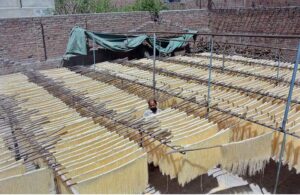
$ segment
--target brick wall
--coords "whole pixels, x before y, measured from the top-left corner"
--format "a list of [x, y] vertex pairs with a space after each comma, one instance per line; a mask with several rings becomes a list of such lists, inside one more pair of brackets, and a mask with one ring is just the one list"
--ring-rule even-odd
[[[146, 12], [118, 13], [111, 13], [80, 15], [56, 16], [49, 17], [31, 18], [0, 19], [0, 42], [3, 49], [2, 57], [5, 58], [28, 62], [43, 61], [49, 59], [61, 58], [64, 53], [70, 30], [76, 25], [77, 25], [92, 31], [105, 32], [119, 32], [149, 30], [154, 30], [152, 25], [155, 25], [155, 30], [161, 30], [166, 31], [171, 30], [176, 31], [186, 27], [190, 28], [207, 29], [208, 23], [207, 11], [203, 10], [190, 10], [192, 11], [175, 12], [177, 11], [163, 12], [161, 13], [161, 22], [153, 24], [150, 14]], [[199, 20], [192, 20], [195, 18], [199, 18]]]
[[26, 61], [30, 62], [35, 61], [42, 61], [46, 59], [58, 58], [62, 56], [65, 50], [70, 30], [76, 25], [80, 26], [89, 30], [109, 32], [127, 31], [150, 20], [149, 14], [145, 12], [137, 12], [135, 13], [119, 13], [80, 15], [60, 16], [33, 18], [28, 18], [4, 19], [0, 20], [0, 42], [5, 51], [4, 57], [18, 61]]
[[[299, 6], [300, 6], [300, 1], [298, 0], [212, 0], [213, 3], [212, 8], [217, 9], [222, 9], [241, 8], [271, 8]], [[208, 0], [202, 0], [198, 0], [198, 3], [199, 5], [199, 1], [203, 2], [201, 3], [205, 5], [206, 5], [207, 1]], [[197, 2], [197, 0], [194, 0], [190, 2]]]
[[280, 8], [258, 9], [237, 9], [211, 10], [211, 23], [210, 27], [213, 32], [220, 32], [243, 33], [255, 33], [278, 34], [289, 34], [300, 35], [300, 29], [299, 27], [300, 23], [300, 7], [296, 8]]
[[[222, 9], [243, 8], [268, 8], [281, 7], [285, 7], [300, 6], [300, 1], [298, 0], [211, 0], [212, 2], [212, 8], [215, 9]], [[196, 9], [196, 8], [200, 9], [207, 8], [209, 0], [182, 0], [181, 2], [177, 2], [169, 3], [166, 4], [169, 10], [170, 9]]]
[[[300, 34], [300, 7], [288, 8], [235, 9], [220, 9], [208, 11], [204, 9], [196, 10], [182, 10], [164, 11], [160, 13], [159, 21], [155, 23], [148, 12], [114, 13], [92, 14], [26, 18], [4, 19], [0, 19], [0, 69], [4, 63], [7, 67], [12, 67], [12, 64], [19, 66], [20, 62], [29, 64], [32, 63], [39, 63], [39, 66], [46, 66], [48, 60], [53, 65], [55, 60], [61, 58], [65, 51], [69, 33], [73, 26], [78, 25], [89, 30], [107, 32], [146, 31], [150, 30], [165, 31], [181, 31], [185, 28], [195, 29], [201, 32], [250, 33], [281, 34]], [[241, 43], [275, 45], [274, 40], [242, 38], [238, 39], [223, 39], [222, 41], [231, 41]], [[279, 41], [280, 46], [295, 47], [297, 42], [293, 40], [283, 42]]]
[[[252, 9], [224, 9], [212, 10], [210, 13], [210, 30], [215, 33], [224, 33], [247, 34], [253, 34], [257, 33], [262, 34], [277, 34], [296, 35], [300, 35], [300, 7], [295, 7], [293, 8], [274, 8]], [[222, 39], [222, 43], [226, 41], [245, 44], [260, 45], [285, 48], [297, 48], [298, 41], [294, 39], [286, 40], [281, 40], [262, 38], [242, 38], [219, 38], [218, 40]], [[283, 53], [288, 60], [293, 61], [295, 56], [295, 51], [283, 51]], [[274, 55], [276, 51], [272, 50], [270, 55]]]

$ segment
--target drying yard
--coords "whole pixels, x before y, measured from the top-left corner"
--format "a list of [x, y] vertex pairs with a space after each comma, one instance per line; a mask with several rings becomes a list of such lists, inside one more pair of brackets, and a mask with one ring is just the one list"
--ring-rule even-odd
[[[283, 134], [275, 130], [279, 128], [282, 120], [286, 101], [284, 95], [289, 91], [288, 76], [292, 74], [292, 64], [284, 63], [281, 68], [284, 73], [279, 82], [276, 78], [277, 70], [272, 61], [254, 61], [249, 59], [226, 57], [226, 70], [220, 69], [220, 62], [216, 57], [216, 64], [212, 69], [211, 105], [209, 115], [205, 104], [207, 97], [207, 62], [209, 58], [205, 53], [193, 56], [178, 56], [156, 61], [157, 70], [156, 81], [158, 102], [162, 111], [151, 119], [143, 119], [143, 113], [147, 106], [147, 99], [152, 93], [152, 60], [146, 59], [97, 63], [94, 67], [75, 66], [71, 70], [64, 68], [30, 71], [1, 76], [1, 162], [1, 193], [48, 193], [57, 190], [62, 193], [143, 193], [148, 186], [148, 164], [150, 163], [159, 168], [160, 173], [176, 180], [180, 186], [184, 186], [218, 166], [223, 170], [239, 176], [252, 176], [263, 171], [271, 159], [278, 161]], [[296, 83], [286, 127], [288, 131], [283, 162], [290, 170], [295, 169], [298, 174], [300, 170], [299, 139], [300, 134], [299, 87]], [[11, 188], [16, 184], [21, 188]], [[38, 183], [39, 189], [34, 188]]]
[[[276, 4], [277, 0], [265, 4], [255, 0], [244, 0], [238, 5], [222, 0], [208, 0], [215, 5], [205, 5], [202, 9], [162, 11], [155, 17], [148, 12], [85, 14], [42, 17], [0, 19], [0, 194], [176, 194], [269, 193], [300, 193], [300, 70], [299, 66], [300, 56], [300, 5], [291, 0], [293, 6]], [[255, 2], [259, 2], [266, 7], [255, 7]], [[150, 105], [155, 104], [157, 100], [158, 111]], [[151, 116], [145, 115], [149, 111]]]

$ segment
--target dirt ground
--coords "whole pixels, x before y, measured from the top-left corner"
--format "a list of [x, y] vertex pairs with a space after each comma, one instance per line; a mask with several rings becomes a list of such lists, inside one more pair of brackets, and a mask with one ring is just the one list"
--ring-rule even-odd
[[[231, 194], [254, 193], [258, 194], [263, 193], [273, 193], [273, 190], [275, 182], [277, 168], [277, 164], [273, 161], [270, 161], [266, 167], [265, 166], [264, 172], [251, 177], [246, 176], [240, 177], [229, 173], [221, 169], [217, 168], [211, 170], [206, 174], [198, 177], [184, 186], [183, 188], [178, 184], [176, 178], [171, 180], [169, 177], [162, 175], [158, 168], [153, 166], [154, 165], [149, 165], [149, 187], [146, 191], [146, 193], [169, 194], [205, 194], [209, 193], [216, 194], [225, 194], [223, 193]], [[295, 170], [289, 170], [285, 165], [281, 170], [279, 186], [277, 192], [278, 193], [293, 194], [300, 193], [300, 174], [296, 174]]]

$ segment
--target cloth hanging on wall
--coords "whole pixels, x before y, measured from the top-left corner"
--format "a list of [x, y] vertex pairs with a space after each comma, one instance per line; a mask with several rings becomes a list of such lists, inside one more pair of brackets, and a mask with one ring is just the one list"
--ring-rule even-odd
[[[95, 41], [95, 43], [106, 49], [116, 52], [127, 52], [132, 50], [136, 48], [141, 45], [145, 41], [147, 41], [149, 45], [153, 47], [153, 38], [148, 36], [144, 34], [138, 35], [133, 36], [112, 34], [104, 33], [97, 33], [86, 30], [80, 27], [76, 26], [72, 30], [69, 36], [69, 40], [67, 46], [65, 56], [72, 55], [87, 55], [88, 50], [87, 43], [88, 39]], [[156, 43], [156, 47], [158, 51], [163, 53], [167, 53], [167, 54], [172, 52], [176, 49], [186, 45], [188, 40], [194, 36], [197, 31], [188, 30], [188, 33], [178, 37], [163, 41], [168, 46], [164, 47]]]
[[[179, 37], [168, 39], [170, 40], [165, 40], [162, 42], [167, 43], [167, 45], [166, 47], [162, 47], [157, 41], [156, 43], [156, 48], [159, 52], [167, 54], [172, 53], [175, 49], [180, 48], [186, 46], [188, 42], [187, 41], [193, 37], [197, 32], [198, 31], [192, 30], [188, 30], [188, 34], [185, 34]], [[153, 38], [149, 38], [149, 41], [153, 48]]]

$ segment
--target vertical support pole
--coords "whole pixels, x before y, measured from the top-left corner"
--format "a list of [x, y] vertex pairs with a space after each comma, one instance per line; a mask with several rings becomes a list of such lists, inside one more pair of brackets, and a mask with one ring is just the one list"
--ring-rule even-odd
[[276, 74], [277, 85], [279, 82], [279, 78], [280, 64], [280, 50], [278, 47], [277, 54], [278, 59], [277, 64], [277, 76]]
[[210, 41], [210, 59], [209, 68], [208, 83], [208, 87], [207, 102], [207, 116], [206, 116], [208, 119], [210, 108], [210, 101], [211, 85], [211, 73], [212, 65], [213, 49], [213, 37], [211, 34]]
[[279, 180], [280, 171], [282, 163], [282, 157], [283, 157], [286, 140], [286, 125], [291, 102], [292, 95], [295, 81], [299, 63], [300, 59], [300, 42], [299, 42], [297, 54], [296, 61], [294, 65], [292, 77], [290, 84], [290, 87], [287, 101], [283, 119], [282, 123], [281, 130], [284, 134], [283, 139], [281, 146], [280, 152], [278, 165], [276, 177], [276, 181], [273, 193], [276, 194]]
[[18, 3], [19, 8], [23, 8], [23, 4], [22, 0], [19, 0]]
[[[161, 51], [161, 39], [159, 42], [159, 51]], [[159, 60], [161, 56], [161, 52], [159, 52]]]
[[96, 69], [95, 65], [96, 61], [95, 56], [95, 40], [93, 36], [93, 63], [94, 71], [95, 73], [95, 67]]
[[45, 39], [44, 26], [41, 19], [40, 20], [41, 33], [43, 46], [44, 58], [43, 60], [46, 61], [47, 59], [47, 51]]
[[155, 67], [156, 69], [155, 65], [156, 61], [156, 35], [154, 32], [153, 39], [154, 37], [153, 44], [153, 97], [155, 100], [156, 96], [156, 83], [155, 76], [156, 72]]
[[128, 38], [128, 34], [126, 34], [126, 46], [127, 48], [129, 43]]
[[222, 72], [224, 72], [225, 64], [225, 45], [223, 49], [222, 60]]

